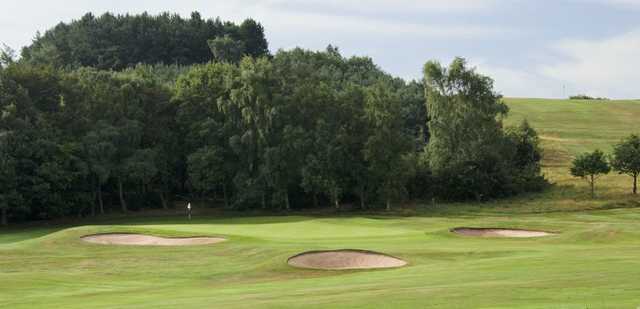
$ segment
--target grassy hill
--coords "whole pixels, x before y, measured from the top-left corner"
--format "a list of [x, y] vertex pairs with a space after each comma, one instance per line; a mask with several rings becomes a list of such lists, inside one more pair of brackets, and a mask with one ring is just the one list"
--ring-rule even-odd
[[611, 146], [630, 133], [640, 133], [640, 100], [614, 101], [555, 100], [541, 99], [521, 99], [509, 98], [505, 100], [510, 108], [510, 114], [506, 120], [506, 124], [514, 124], [526, 118], [538, 131], [544, 146], [548, 151], [546, 158], [548, 164], [568, 165], [572, 156], [585, 151], [589, 151], [598, 148], [604, 151], [611, 151]]
[[[612, 174], [601, 179], [597, 199], [589, 199], [585, 182], [569, 176], [568, 169], [572, 157], [581, 152], [600, 148], [609, 152], [612, 144], [632, 132], [640, 133], [640, 101], [616, 101], [596, 102], [526, 99], [507, 99], [511, 112], [505, 123], [514, 124], [526, 117], [540, 134], [545, 151], [544, 171], [556, 185], [545, 192], [485, 203], [425, 204], [406, 211], [413, 216], [343, 214], [315, 216], [216, 218], [197, 215], [192, 222], [181, 217], [116, 219], [67, 229], [53, 227], [0, 230], [0, 308], [368, 308], [635, 308], [640, 306], [640, 232], [638, 228], [640, 199], [630, 195], [630, 178]], [[294, 269], [286, 264], [287, 258], [303, 251], [344, 248], [375, 250], [405, 259], [410, 265], [396, 269], [372, 271], [327, 271]], [[227, 237], [229, 241], [209, 246], [181, 247], [152, 247], [108, 246], [84, 243], [79, 238], [84, 235], [110, 232], [134, 232], [169, 236], [210, 235]], [[460, 226], [528, 228], [558, 232], [555, 236], [532, 239], [477, 238], [452, 234], [449, 229]]]
[[539, 133], [544, 151], [543, 168], [546, 175], [556, 186], [544, 194], [550, 208], [591, 208], [605, 205], [624, 204], [635, 199], [631, 195], [631, 179], [623, 175], [619, 175], [614, 172], [601, 178], [598, 183], [598, 196], [594, 201], [588, 198], [586, 183], [569, 175], [571, 160], [580, 153], [599, 149], [611, 154], [612, 146], [631, 133], [640, 134], [640, 100], [600, 101], [533, 99], [507, 98], [506, 101], [510, 108], [509, 116], [505, 120], [506, 125], [515, 125], [524, 119], [528, 120]]

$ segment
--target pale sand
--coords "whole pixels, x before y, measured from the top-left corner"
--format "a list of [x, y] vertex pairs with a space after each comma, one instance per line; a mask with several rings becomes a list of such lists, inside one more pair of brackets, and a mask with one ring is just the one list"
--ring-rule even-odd
[[328, 270], [368, 269], [385, 268], [391, 268], [405, 266], [407, 262], [395, 257], [379, 253], [362, 250], [354, 250], [347, 249], [343, 250], [321, 251], [313, 251], [302, 253], [288, 259], [288, 264], [295, 267], [304, 268]]
[[110, 245], [127, 245], [150, 246], [178, 246], [201, 245], [218, 243], [227, 240], [219, 237], [162, 237], [138, 234], [112, 233], [114, 234], [98, 234], [85, 236], [81, 238], [84, 241], [92, 243]]
[[493, 228], [456, 228], [451, 230], [452, 232], [463, 235], [468, 236], [491, 237], [504, 237], [523, 238], [542, 237], [546, 236], [555, 235], [555, 233], [540, 231], [517, 229]]

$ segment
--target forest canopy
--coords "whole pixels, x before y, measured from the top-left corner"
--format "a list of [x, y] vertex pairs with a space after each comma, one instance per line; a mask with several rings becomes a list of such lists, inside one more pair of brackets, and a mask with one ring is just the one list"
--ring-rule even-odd
[[[493, 88], [493, 81], [469, 68], [463, 58], [458, 58], [447, 68], [434, 61], [425, 64], [423, 81], [406, 81], [385, 73], [368, 57], [344, 57], [335, 46], [317, 52], [299, 48], [268, 54], [261, 26], [250, 19], [239, 26], [201, 19], [196, 12], [188, 21], [170, 14], [157, 15], [84, 17], [79, 21], [57, 26], [24, 50], [22, 59], [5, 61], [0, 71], [0, 209], [4, 223], [8, 220], [45, 219], [71, 215], [84, 216], [116, 211], [126, 212], [146, 208], [171, 208], [174, 201], [199, 199], [232, 209], [288, 210], [327, 206], [342, 210], [348, 203], [359, 209], [390, 208], [409, 199], [433, 199], [452, 200], [496, 198], [541, 189], [546, 183], [540, 174], [540, 151], [536, 132], [526, 123], [505, 130], [500, 119], [509, 111]], [[147, 57], [142, 50], [150, 50], [143, 40], [131, 40], [122, 45], [106, 25], [132, 25], [142, 21], [159, 23], [172, 28], [155, 34], [171, 43], [172, 35], [192, 26], [213, 30], [181, 39], [182, 53], [172, 47]], [[93, 38], [107, 38], [85, 45], [87, 58], [69, 49], [54, 55], [35, 55], [44, 49], [81, 38], [90, 30]], [[178, 22], [163, 24], [172, 18]]]
[[22, 49], [22, 58], [26, 61], [37, 64], [48, 64], [57, 66], [74, 68], [86, 66], [102, 69], [110, 69], [119, 70], [142, 63], [146, 64], [187, 65], [207, 62], [214, 59], [209, 42], [224, 39], [238, 46], [235, 52], [240, 56], [246, 55], [254, 57], [269, 55], [268, 46], [262, 25], [249, 18], [238, 25], [231, 22], [224, 22], [219, 19], [203, 19], [198, 12], [193, 12], [189, 18], [183, 18], [176, 14], [164, 13], [156, 16], [145, 13], [138, 15], [117, 15], [106, 13], [97, 17], [90, 13], [69, 23], [61, 23], [41, 35], [37, 35], [32, 44]]

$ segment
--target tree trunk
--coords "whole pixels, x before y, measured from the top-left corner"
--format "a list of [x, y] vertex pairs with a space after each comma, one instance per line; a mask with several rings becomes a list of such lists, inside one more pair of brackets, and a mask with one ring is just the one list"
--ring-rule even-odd
[[159, 198], [160, 198], [163, 209], [167, 210], [168, 208], [168, 206], [166, 200], [162, 191], [158, 191]]
[[122, 210], [122, 211], [126, 213], [128, 210], [126, 202], [124, 198], [123, 187], [122, 181], [119, 177], [118, 179], [119, 197]]
[[366, 209], [365, 200], [366, 200], [364, 187], [361, 187], [360, 190], [360, 206], [362, 210]]
[[333, 196], [334, 205], [337, 211], [338, 210], [340, 209], [340, 204], [337, 192], [336, 193], [334, 189]]
[[288, 190], [285, 190], [284, 192], [285, 208], [288, 212], [290, 209], [290, 204]]
[[262, 209], [266, 209], [266, 201], [265, 192], [262, 192], [261, 197], [261, 203]]
[[102, 194], [102, 188], [100, 183], [98, 186], [98, 190], [97, 195], [98, 193], [99, 210], [101, 215], [104, 215], [105, 211], [104, 210], [104, 206]]
[[0, 217], [0, 225], [3, 226], [7, 226], [8, 224], [8, 219], [7, 208], [3, 208], [5, 207], [1, 208], [0, 209], [1, 214]]
[[318, 199], [317, 194], [314, 190], [313, 195], [313, 206], [314, 208], [318, 208]]
[[95, 185], [92, 190], [92, 195], [93, 197], [91, 205], [91, 216], [94, 217], [96, 216], [96, 211], [97, 195], [97, 191]]
[[386, 210], [389, 211], [391, 210], [391, 202], [388, 198], [386, 201]]
[[228, 198], [227, 191], [227, 187], [226, 183], [222, 185], [223, 189], [223, 196], [225, 208], [229, 208]]
[[591, 185], [591, 197], [594, 198], [595, 196], [595, 190], [594, 175], [589, 176], [591, 177], [590, 183]]
[[637, 194], [637, 179], [638, 175], [637, 174], [633, 176], [633, 193], [634, 195]]

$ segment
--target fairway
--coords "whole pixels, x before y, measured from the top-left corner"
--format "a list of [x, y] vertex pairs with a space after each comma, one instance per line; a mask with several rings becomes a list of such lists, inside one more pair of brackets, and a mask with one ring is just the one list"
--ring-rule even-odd
[[[510, 125], [526, 117], [539, 132], [544, 148], [544, 172], [556, 185], [544, 192], [486, 203], [419, 204], [406, 212], [409, 216], [382, 213], [373, 215], [343, 214], [316, 216], [303, 215], [229, 218], [196, 216], [192, 221], [175, 217], [113, 219], [70, 228], [14, 228], [0, 232], [0, 308], [362, 308], [635, 308], [640, 306], [640, 211], [638, 198], [631, 196], [629, 178], [612, 174], [602, 179], [596, 199], [589, 199], [585, 182], [569, 177], [568, 166], [574, 155], [598, 147], [609, 152], [611, 145], [630, 132], [640, 132], [640, 101], [582, 102], [553, 100], [507, 99], [512, 115], [505, 121]], [[303, 252], [342, 249], [375, 251], [407, 262], [403, 267], [374, 270], [317, 270], [296, 268], [287, 264], [288, 259]], [[104, 233], [133, 233], [169, 237], [207, 236], [225, 238], [225, 242], [192, 246], [141, 246], [93, 244], [82, 241], [83, 236]], [[466, 236], [450, 232], [455, 227], [524, 229], [551, 232], [543, 237], [523, 238]]]
[[[63, 230], [44, 236], [0, 245], [0, 308], [113, 308], [123, 307], [148, 308], [254, 308], [258, 307], [351, 308], [383, 308], [388, 306], [411, 308], [632, 308], [639, 305], [640, 285], [640, 233], [637, 229], [640, 211], [634, 209], [546, 215], [497, 216], [484, 214], [458, 216], [451, 214], [446, 216], [321, 218], [299, 217], [269, 217], [220, 220], [216, 219], [199, 219], [188, 224], [171, 220], [148, 220], [144, 223], [81, 227]], [[349, 248], [373, 250], [402, 258], [408, 262], [408, 266], [387, 270], [355, 271], [325, 271], [296, 269], [285, 263], [289, 257], [303, 251]], [[84, 234], [124, 231], [162, 235], [225, 235], [230, 240], [215, 245], [186, 247], [150, 247], [108, 246], [84, 243], [80, 239]], [[448, 230], [453, 226], [490, 226], [531, 228], [557, 231], [558, 235], [534, 239], [482, 238], [455, 235]]]

